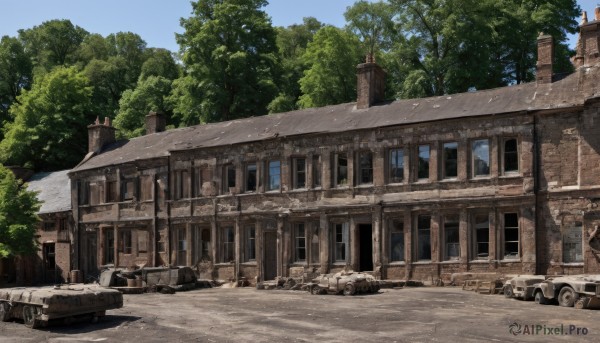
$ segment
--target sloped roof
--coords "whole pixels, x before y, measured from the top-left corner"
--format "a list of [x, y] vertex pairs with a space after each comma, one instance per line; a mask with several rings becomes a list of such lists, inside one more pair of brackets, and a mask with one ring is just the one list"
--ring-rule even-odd
[[68, 176], [69, 169], [64, 171], [38, 173], [34, 174], [28, 181], [28, 190], [38, 192], [37, 197], [42, 203], [38, 214], [42, 214], [49, 213], [66, 211], [71, 210], [71, 199], [70, 180]]
[[73, 171], [80, 171], [146, 159], [168, 156], [170, 151], [238, 144], [271, 139], [277, 137], [284, 137], [307, 134], [330, 133], [460, 118], [550, 109], [565, 108], [582, 105], [586, 98], [600, 96], [600, 66], [579, 68], [576, 72], [550, 84], [529, 83], [494, 89], [427, 98], [397, 100], [376, 105], [366, 109], [357, 110], [354, 103], [350, 103], [302, 110], [217, 123], [175, 129], [117, 142], [106, 146], [102, 152], [77, 166]]

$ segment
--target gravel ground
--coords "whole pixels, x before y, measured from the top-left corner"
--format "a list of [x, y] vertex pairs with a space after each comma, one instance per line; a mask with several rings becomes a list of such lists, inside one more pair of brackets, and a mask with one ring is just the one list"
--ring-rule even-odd
[[[332, 295], [311, 295], [307, 292], [275, 290], [267, 291], [250, 288], [215, 289], [202, 289], [170, 295], [159, 294], [126, 295], [123, 309], [108, 311], [104, 320], [97, 324], [79, 323], [68, 326], [57, 324], [38, 330], [31, 330], [18, 322], [0, 322], [0, 342], [242, 342], [450, 342], [549, 342], [600, 341], [600, 311], [538, 305], [534, 303], [505, 298], [498, 295], [481, 295], [455, 288], [431, 288], [383, 289], [378, 294], [347, 297]], [[572, 329], [575, 334], [579, 327], [579, 335], [566, 335]]]

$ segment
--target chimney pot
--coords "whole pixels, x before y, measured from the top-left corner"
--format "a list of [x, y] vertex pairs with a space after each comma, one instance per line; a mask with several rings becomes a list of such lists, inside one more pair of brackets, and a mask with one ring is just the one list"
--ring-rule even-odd
[[165, 131], [166, 127], [166, 120], [164, 114], [155, 112], [149, 112], [147, 116], [146, 114], [145, 121], [146, 135]]
[[552, 36], [541, 33], [540, 34], [537, 40], [538, 46], [538, 57], [536, 67], [537, 70], [536, 75], [536, 80], [538, 84], [552, 83], [553, 65], [553, 55], [554, 51], [553, 42]]
[[367, 54], [366, 63], [359, 64], [357, 67], [357, 109], [365, 109], [371, 107], [373, 104], [384, 100], [385, 92], [385, 73], [381, 67], [374, 62], [374, 58], [372, 54]]
[[584, 24], [588, 22], [587, 13], [586, 11], [582, 11], [582, 17], [581, 24]]
[[110, 144], [116, 141], [115, 134], [116, 129], [110, 125], [110, 119], [106, 116], [103, 124], [100, 124], [98, 116], [93, 124], [88, 126], [88, 152], [100, 152], [105, 145]]
[[595, 20], [600, 20], [600, 8], [598, 5], [595, 9]]
[[105, 117], [104, 120], [104, 124], [105, 126], [109, 126], [109, 127], [111, 126], [109, 117]]
[[97, 116], [94, 124], [97, 125], [99, 125], [100, 124], [99, 119], [99, 117]]

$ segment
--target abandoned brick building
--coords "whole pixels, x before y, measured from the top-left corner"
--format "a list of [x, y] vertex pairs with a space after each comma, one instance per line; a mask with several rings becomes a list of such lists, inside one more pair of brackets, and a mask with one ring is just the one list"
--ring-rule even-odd
[[131, 266], [192, 265], [204, 278], [266, 280], [279, 276], [334, 272], [347, 268], [358, 271], [373, 271], [383, 278], [432, 280], [446, 277], [455, 272], [568, 274], [600, 271], [599, 247], [595, 228], [600, 222], [600, 97], [600, 14], [597, 9], [595, 20], [582, 23], [573, 75], [552, 75], [553, 38], [542, 35], [538, 38], [537, 82], [489, 90], [420, 99], [383, 101], [384, 71], [372, 60], [358, 66], [358, 102], [164, 131], [166, 122], [155, 112], [146, 117], [146, 135], [126, 141], [115, 141], [115, 131], [108, 120], [89, 126], [89, 154], [70, 172], [74, 225], [73, 267], [93, 275], [101, 265]]

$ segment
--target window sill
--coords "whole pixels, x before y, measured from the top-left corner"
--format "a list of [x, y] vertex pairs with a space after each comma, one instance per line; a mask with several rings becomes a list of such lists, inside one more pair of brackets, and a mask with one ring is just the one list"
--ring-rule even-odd
[[430, 260], [419, 260], [421, 261], [416, 261], [411, 264], [415, 265], [426, 265], [434, 263]]
[[333, 262], [332, 265], [337, 266], [346, 266], [348, 263], [345, 261], [335, 261], [337, 262]]
[[552, 266], [556, 266], [573, 267], [582, 267], [584, 266], [584, 262], [583, 261], [581, 262], [550, 262], [550, 265]]
[[406, 262], [404, 261], [392, 261], [394, 262], [389, 262], [389, 266], [391, 267], [392, 266], [406, 266]]
[[426, 184], [431, 183], [429, 178], [425, 178], [427, 179], [419, 179], [413, 182], [413, 183], [418, 184]]
[[480, 264], [487, 264], [493, 262], [493, 260], [485, 259], [486, 260], [482, 259], [479, 259], [475, 260], [469, 260], [469, 263]]
[[512, 173], [506, 173], [499, 176], [499, 178], [504, 179], [514, 178], [518, 178], [522, 177], [521, 173], [519, 172], [516, 172]]
[[386, 184], [388, 186], [402, 186], [406, 184], [405, 182], [391, 182]]
[[243, 262], [240, 264], [243, 266], [257, 266], [257, 262], [254, 260], [250, 261]]
[[360, 184], [354, 187], [357, 188], [372, 188], [374, 186], [373, 183], [367, 183], [363, 184]]
[[503, 263], [510, 263], [521, 262], [520, 258], [516, 259], [503, 259], [498, 261], [498, 262]]
[[483, 175], [479, 176], [475, 176], [470, 179], [470, 181], [488, 181], [492, 179], [493, 178], [489, 175]]
[[233, 261], [231, 262], [223, 262], [215, 263], [214, 266], [217, 267], [234, 266], [235, 264], [235, 262]]
[[453, 177], [451, 178], [443, 178], [438, 182], [444, 183], [457, 182], [459, 181], [458, 177]]
[[458, 264], [462, 262], [458, 259], [456, 260], [445, 260], [438, 263], [440, 264]]

